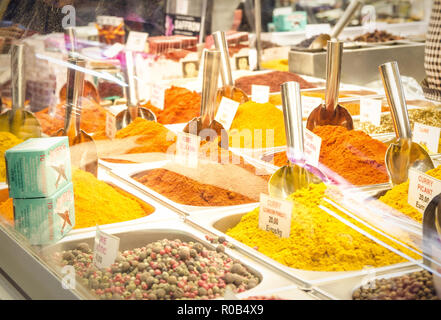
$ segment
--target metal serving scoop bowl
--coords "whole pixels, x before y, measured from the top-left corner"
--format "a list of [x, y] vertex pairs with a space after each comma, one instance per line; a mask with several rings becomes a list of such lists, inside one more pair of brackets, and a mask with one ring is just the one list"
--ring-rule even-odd
[[[308, 170], [304, 160], [304, 155], [302, 113], [300, 87], [299, 83], [290, 81], [292, 82], [286, 82], [281, 85], [281, 91], [286, 135], [288, 164], [278, 169], [271, 177], [268, 184], [268, 191], [271, 196], [285, 199], [295, 191], [308, 186], [311, 183], [320, 183], [322, 180]], [[298, 163], [292, 163], [294, 159]]]
[[24, 109], [25, 99], [25, 88], [24, 65], [24, 44], [13, 44], [11, 51], [11, 75], [12, 97], [12, 109], [6, 111], [0, 115], [0, 131], [6, 131], [10, 132], [19, 138], [22, 139], [41, 137], [41, 127], [38, 120], [34, 114]]
[[117, 114], [116, 119], [116, 129], [119, 130], [126, 127], [138, 117], [148, 120], [153, 121], [157, 121], [156, 115], [149, 109], [141, 107], [139, 107], [139, 102], [137, 96], [137, 90], [135, 78], [134, 73], [134, 67], [133, 54], [130, 50], [125, 53], [126, 63], [126, 78], [128, 82], [127, 97], [127, 108]]
[[341, 73], [341, 64], [342, 58], [343, 42], [334, 40], [328, 41], [327, 48], [327, 62], [326, 66], [327, 76], [326, 81], [325, 104], [322, 104], [313, 110], [308, 117], [307, 122], [307, 128], [312, 131], [316, 126], [329, 125], [333, 125], [346, 127], [349, 131], [353, 129], [353, 122], [352, 117], [348, 111], [338, 103], [339, 90]]
[[390, 108], [396, 136], [395, 142], [391, 143], [386, 151], [385, 160], [386, 167], [393, 186], [407, 181], [409, 168], [413, 168], [423, 172], [427, 171], [434, 168], [433, 162], [429, 155], [423, 147], [417, 143], [412, 142], [412, 134], [408, 116], [407, 107], [398, 66], [397, 62], [388, 62], [379, 66], [381, 76]]
[[228, 135], [222, 124], [215, 120], [214, 120], [216, 108], [215, 102], [220, 68], [220, 51], [208, 50], [204, 52], [203, 80], [202, 89], [202, 94], [200, 116], [192, 119], [186, 126], [183, 131], [192, 134], [201, 136], [202, 140], [211, 142], [220, 138], [219, 142], [219, 146], [225, 149], [228, 149]]
[[[83, 97], [83, 92], [85, 83], [84, 78], [84, 73], [73, 68], [68, 68], [67, 76], [66, 97], [65, 120], [64, 128], [58, 130], [55, 134], [55, 136], [67, 136], [68, 138], [71, 149], [71, 160], [73, 165], [83, 170], [92, 173], [96, 178], [98, 167], [98, 159], [96, 146], [92, 137], [81, 129], [81, 100]], [[84, 68], [85, 66], [85, 60], [77, 58], [71, 57], [68, 60], [72, 67], [77, 66]]]
[[221, 55], [221, 62], [222, 66], [221, 71], [221, 75], [223, 86], [222, 88], [218, 89], [217, 93], [216, 102], [217, 107], [220, 103], [222, 97], [225, 97], [240, 103], [244, 103], [250, 100], [245, 92], [239, 88], [235, 87], [233, 82], [230, 61], [227, 41], [226, 39], [225, 32], [221, 31], [217, 31], [213, 33], [214, 42], [216, 49], [220, 51]]
[[314, 50], [326, 48], [327, 42], [334, 38], [338, 38], [338, 37], [342, 31], [347, 25], [355, 13], [361, 6], [364, 3], [360, 0], [355, 0], [351, 2], [333, 28], [330, 35], [326, 34], [322, 34], [318, 35], [310, 45], [307, 49], [312, 49]]

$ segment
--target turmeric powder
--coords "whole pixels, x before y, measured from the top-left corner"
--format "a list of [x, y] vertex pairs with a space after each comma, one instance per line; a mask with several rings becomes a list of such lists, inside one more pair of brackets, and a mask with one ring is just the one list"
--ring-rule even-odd
[[[77, 169], [72, 172], [72, 178], [74, 189], [75, 211], [75, 225], [74, 229], [86, 228], [95, 226], [96, 224], [101, 225], [114, 223], [132, 220], [147, 216], [153, 212], [154, 208], [147, 204], [142, 203], [126, 193], [104, 182], [97, 179], [91, 174], [81, 170]], [[0, 214], [13, 224], [13, 200], [10, 198], [1, 204], [0, 209]]]
[[[238, 224], [226, 232], [230, 236], [257, 250], [280, 263], [292, 268], [315, 271], [346, 271], [359, 270], [366, 266], [379, 267], [406, 261], [401, 257], [364, 236], [348, 226], [342, 223], [318, 207], [320, 205], [327, 207], [331, 206], [321, 199], [325, 196], [326, 186], [322, 184], [312, 184], [293, 193], [288, 199], [294, 203], [290, 233], [289, 238], [280, 238], [270, 232], [258, 228], [259, 212], [259, 207], [243, 216]], [[345, 217], [361, 228], [367, 229], [349, 217]], [[393, 246], [391, 242], [382, 237], [378, 236], [382, 240]], [[414, 257], [416, 255], [406, 251], [406, 253]]]
[[245, 103], [240, 105], [231, 126], [229, 133], [229, 146], [237, 148], [267, 148], [277, 146], [282, 146], [286, 145], [286, 141], [284, 123], [283, 112], [270, 103], [261, 104], [251, 101]]
[[[399, 211], [413, 219], [421, 223], [422, 223], [423, 215], [417, 210], [408, 203], [409, 180], [403, 183], [395, 186], [390, 190], [383, 196], [379, 198], [379, 200], [391, 207]], [[436, 168], [428, 171], [426, 173], [431, 176], [437, 179], [441, 179], [441, 165]]]
[[6, 151], [7, 150], [23, 142], [24, 141], [20, 139], [13, 134], [8, 132], [0, 132], [0, 182], [5, 182], [6, 180], [6, 168], [4, 155]]

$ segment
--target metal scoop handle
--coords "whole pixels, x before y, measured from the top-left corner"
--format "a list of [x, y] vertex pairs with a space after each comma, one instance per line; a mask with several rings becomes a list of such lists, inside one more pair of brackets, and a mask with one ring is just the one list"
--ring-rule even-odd
[[288, 154], [294, 157], [294, 159], [303, 159], [304, 149], [303, 127], [302, 122], [302, 112], [300, 88], [299, 83], [292, 81], [286, 82], [281, 85], [282, 106], [283, 108], [284, 119], [286, 138], [288, 150]]
[[[69, 132], [70, 127], [72, 122], [72, 112], [77, 112], [77, 107], [79, 104], [79, 99], [83, 89], [84, 81], [84, 73], [75, 69], [80, 63], [84, 68], [85, 61], [81, 59], [70, 57], [67, 62], [72, 66], [67, 69], [66, 101], [65, 112], [65, 120], [64, 129], [65, 133]], [[76, 122], [78, 118], [75, 113], [75, 133], [77, 133], [77, 126]]]
[[379, 69], [383, 83], [386, 95], [391, 111], [392, 118], [396, 135], [397, 138], [410, 139], [412, 138], [411, 128], [408, 115], [406, 102], [402, 85], [401, 79], [397, 62], [394, 61], [385, 63], [379, 66]]
[[130, 51], [126, 51], [125, 55], [126, 65], [126, 76], [128, 84], [127, 91], [127, 109], [133, 121], [138, 115], [138, 101], [135, 74], [134, 70], [135, 70], [133, 57], [133, 53]]
[[256, 40], [257, 60], [257, 70], [261, 70], [261, 56], [262, 52], [261, 35], [261, 0], [254, 0], [254, 8], [255, 22]]
[[208, 127], [214, 119], [215, 115], [215, 99], [216, 93], [218, 86], [218, 82], [220, 65], [221, 55], [220, 51], [206, 50], [204, 53], [203, 80], [202, 88], [201, 109], [201, 115], [203, 124]]
[[335, 26], [333, 28], [330, 34], [331, 38], [337, 38], [345, 27], [346, 27], [357, 10], [362, 6], [363, 2], [359, 0], [353, 0], [346, 9], [343, 14], [337, 22]]
[[327, 53], [326, 72], [327, 74], [326, 81], [325, 104], [328, 111], [334, 111], [338, 103], [339, 90], [341, 77], [341, 69], [343, 46], [343, 42], [335, 40], [332, 40], [327, 42]]
[[222, 70], [221, 75], [222, 81], [224, 86], [233, 86], [232, 74], [229, 56], [228, 45], [226, 38], [225, 32], [221, 31], [217, 31], [213, 33], [215, 46], [216, 50], [219, 50], [221, 54], [221, 58]]
[[[82, 106], [82, 102], [81, 100], [83, 95], [84, 85], [85, 74], [81, 71], [75, 70], [74, 94], [74, 102], [73, 106], [75, 114], [75, 133], [77, 136], [80, 131], [81, 117]], [[86, 63], [84, 59], [77, 59], [76, 64], [77, 66], [85, 68]]]
[[12, 111], [19, 109], [24, 109], [25, 97], [25, 87], [24, 64], [24, 44], [13, 44], [11, 51], [11, 75], [12, 97]]
[[65, 47], [67, 51], [69, 56], [76, 53], [78, 48], [77, 41], [76, 33], [73, 27], [66, 27], [64, 33]]

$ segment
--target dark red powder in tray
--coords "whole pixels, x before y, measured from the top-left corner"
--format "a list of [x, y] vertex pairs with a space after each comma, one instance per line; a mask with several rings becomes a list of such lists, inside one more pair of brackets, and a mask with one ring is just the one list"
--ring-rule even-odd
[[238, 78], [235, 82], [235, 86], [243, 90], [246, 94], [251, 95], [251, 85], [263, 85], [270, 86], [270, 92], [280, 92], [280, 85], [288, 81], [297, 81], [300, 85], [301, 89], [315, 88], [316, 86], [308, 82], [298, 75], [290, 72], [280, 71], [274, 71], [267, 73], [253, 76], [249, 76]]

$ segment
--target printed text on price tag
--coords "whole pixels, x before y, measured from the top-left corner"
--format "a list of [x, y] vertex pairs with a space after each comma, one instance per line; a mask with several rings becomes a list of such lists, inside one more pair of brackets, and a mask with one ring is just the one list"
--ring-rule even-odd
[[154, 83], [151, 87], [151, 101], [152, 105], [159, 109], [163, 110], [164, 109], [165, 99], [165, 93], [166, 87], [163, 85], [156, 83]]
[[240, 103], [225, 97], [222, 97], [218, 110], [216, 115], [215, 120], [222, 124], [222, 125], [227, 132], [229, 130], [234, 119], [236, 113]]
[[369, 122], [376, 126], [380, 126], [381, 124], [381, 114], [382, 102], [381, 100], [362, 98], [360, 100], [360, 122]]
[[111, 139], [112, 139], [115, 137], [116, 133], [116, 119], [115, 115], [109, 112], [106, 112], [106, 136]]
[[322, 140], [320, 137], [309, 130], [305, 128], [304, 129], [304, 146], [305, 158], [306, 162], [315, 167], [318, 167], [320, 152]]
[[257, 85], [252, 85], [252, 95], [251, 100], [258, 103], [267, 103], [269, 100], [270, 87], [269, 86]]
[[105, 233], [99, 229], [98, 225], [96, 228], [96, 233], [94, 245], [94, 250], [93, 261], [95, 266], [99, 268], [108, 268], [114, 263], [116, 258], [118, 254], [120, 240], [118, 237]]
[[126, 50], [132, 51], [143, 52], [144, 52], [148, 36], [148, 33], [132, 31], [130, 31], [128, 37], [126, 45]]
[[433, 198], [437, 195], [441, 193], [441, 181], [415, 169], [409, 169], [409, 183], [408, 202], [412, 207], [416, 208], [419, 212], [423, 213], [427, 206]]
[[198, 162], [200, 141], [202, 137], [195, 135], [189, 133], [179, 132], [177, 134], [176, 151], [175, 161], [180, 164], [192, 168], [197, 168]]
[[272, 232], [276, 235], [283, 238], [288, 238], [290, 234], [291, 220], [293, 205], [291, 201], [273, 198], [265, 194], [261, 194], [260, 197], [259, 220], [259, 227], [260, 229]]
[[427, 147], [430, 152], [434, 153], [438, 153], [439, 142], [440, 138], [441, 128], [430, 126], [415, 122], [414, 126], [413, 135], [413, 141], [417, 143], [423, 144]]

